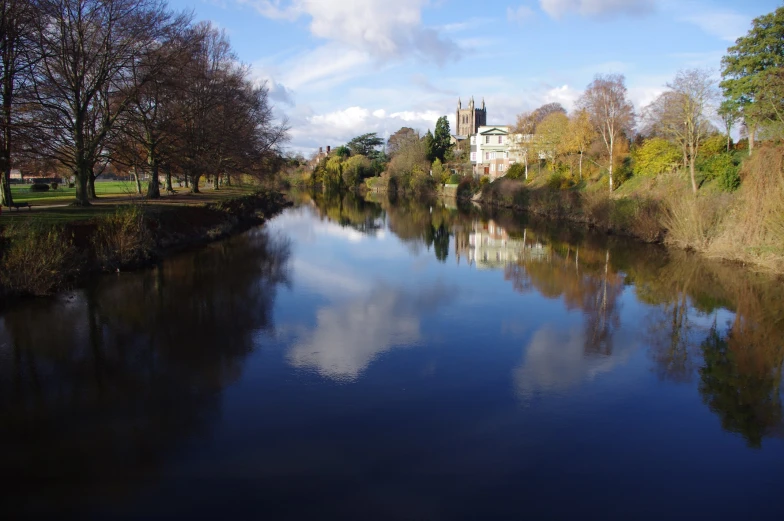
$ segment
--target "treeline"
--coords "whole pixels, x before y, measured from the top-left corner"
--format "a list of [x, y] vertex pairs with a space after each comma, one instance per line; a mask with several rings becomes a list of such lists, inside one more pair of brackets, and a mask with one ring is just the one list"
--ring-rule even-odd
[[[679, 71], [664, 93], [637, 113], [628, 97], [624, 77], [620, 75], [598, 75], [578, 100], [576, 109], [570, 114], [558, 103], [547, 104], [535, 110], [518, 115], [511, 140], [513, 153], [521, 160], [507, 172], [507, 178], [531, 180], [533, 175], [552, 177], [554, 184], [567, 187], [605, 179], [610, 193], [632, 177], [653, 177], [678, 171], [687, 172], [693, 193], [704, 183], [715, 180], [720, 189], [731, 192], [740, 185], [739, 168], [741, 157], [735, 151], [748, 149], [748, 139], [735, 145], [729, 134], [722, 134], [715, 123], [718, 117], [719, 89], [707, 70], [692, 69]], [[731, 122], [726, 130], [730, 133], [735, 122]]]
[[301, 156], [288, 159], [288, 179], [290, 183], [312, 187], [321, 186], [328, 190], [352, 189], [364, 183], [370, 188], [381, 187], [385, 190], [421, 193], [431, 192], [447, 181], [451, 172], [447, 164], [455, 159], [451, 138], [449, 123], [445, 115], [437, 120], [434, 132], [429, 131], [423, 135], [418, 131], [405, 126], [389, 137], [386, 143], [375, 133], [363, 134], [332, 150], [330, 154], [317, 153], [308, 161]]
[[[698, 69], [681, 70], [653, 102], [637, 111], [628, 98], [624, 77], [620, 75], [598, 75], [580, 97], [575, 110], [569, 116], [560, 104], [549, 104], [518, 116], [514, 129], [513, 148], [521, 160], [506, 177], [530, 179], [530, 163], [536, 164], [538, 174], [546, 166], [546, 172], [564, 177], [566, 184], [576, 184], [583, 180], [586, 167], [592, 180], [605, 175], [611, 192], [633, 176], [653, 176], [681, 169], [687, 173], [691, 190], [695, 193], [705, 184], [715, 180], [721, 190], [732, 191], [738, 188], [742, 180], [738, 170], [743, 155], [732, 153], [741, 150], [751, 154], [758, 138], [779, 141], [784, 135], [784, 7], [753, 20], [751, 31], [730, 47], [722, 60], [721, 80], [714, 78], [709, 71]], [[742, 140], [735, 145], [730, 135], [737, 126], [741, 129]]]
[[161, 185], [172, 191], [172, 175], [182, 179], [197, 193], [201, 179], [209, 175], [216, 187], [242, 174], [264, 176], [277, 166], [280, 145], [287, 139], [286, 121], [275, 121], [266, 85], [252, 80], [249, 67], [238, 61], [225, 34], [207, 22], [194, 22], [191, 14], [173, 12], [163, 0], [6, 0], [0, 8], [0, 60], [2, 111], [0, 126], [0, 203], [11, 205], [10, 172], [14, 167], [26, 172], [63, 174], [75, 179], [76, 205], [87, 205], [95, 195], [95, 179], [109, 169], [129, 169], [149, 176], [147, 197], [159, 198]]

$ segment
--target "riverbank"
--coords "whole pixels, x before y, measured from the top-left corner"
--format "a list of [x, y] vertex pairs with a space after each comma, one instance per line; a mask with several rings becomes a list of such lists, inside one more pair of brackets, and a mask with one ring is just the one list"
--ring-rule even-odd
[[580, 223], [607, 233], [628, 236], [647, 242], [660, 243], [697, 252], [707, 257], [737, 262], [756, 270], [784, 274], [784, 150], [780, 147], [761, 147], [745, 162], [741, 174], [744, 180], [740, 190], [728, 194], [707, 182], [695, 196], [690, 190], [687, 177], [677, 172], [648, 178], [642, 177], [628, 180], [610, 196], [598, 183], [564, 186], [561, 179], [539, 177], [531, 182], [501, 178], [485, 186], [471, 198], [464, 192], [460, 196], [486, 206], [508, 208], [552, 219]]
[[17, 215], [0, 223], [0, 296], [5, 298], [29, 295], [47, 295], [78, 283], [96, 273], [132, 269], [147, 266], [172, 253], [220, 239], [263, 223], [292, 203], [282, 194], [269, 189], [200, 204], [193, 199], [182, 199], [180, 203], [146, 204], [139, 200], [120, 201], [117, 205], [82, 212], [79, 219], [64, 220], [58, 213], [34, 213], [26, 217]]

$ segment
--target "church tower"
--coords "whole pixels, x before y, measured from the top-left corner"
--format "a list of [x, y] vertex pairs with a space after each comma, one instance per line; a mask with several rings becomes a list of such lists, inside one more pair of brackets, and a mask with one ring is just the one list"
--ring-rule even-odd
[[455, 135], [467, 137], [471, 135], [476, 134], [479, 127], [485, 125], [487, 121], [487, 112], [484, 100], [483, 99], [481, 108], [476, 108], [473, 97], [469, 100], [468, 109], [463, 109], [461, 99], [459, 99], [456, 114], [456, 122]]

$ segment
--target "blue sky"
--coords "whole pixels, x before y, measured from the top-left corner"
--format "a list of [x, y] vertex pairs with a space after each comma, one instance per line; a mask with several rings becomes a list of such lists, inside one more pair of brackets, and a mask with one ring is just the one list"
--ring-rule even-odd
[[453, 126], [457, 98], [487, 101], [489, 124], [512, 124], [517, 114], [548, 102], [561, 102], [568, 110], [597, 73], [624, 73], [631, 98], [638, 109], [653, 99], [680, 68], [703, 67], [719, 72], [720, 59], [735, 39], [747, 33], [753, 18], [775, 10], [781, 4], [773, 0], [726, 1], [722, 0], [196, 0], [169, 0], [174, 9], [193, 9], [198, 20], [209, 20], [226, 31], [241, 61], [252, 65], [255, 78], [268, 81], [278, 114], [286, 114], [292, 127], [290, 148], [307, 154], [323, 145], [340, 145], [359, 133], [376, 132], [385, 137], [406, 125], [426, 132], [440, 115], [448, 115]]

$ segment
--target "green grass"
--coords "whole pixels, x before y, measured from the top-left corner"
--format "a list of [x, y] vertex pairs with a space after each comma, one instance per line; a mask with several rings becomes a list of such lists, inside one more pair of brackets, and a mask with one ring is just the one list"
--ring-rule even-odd
[[[75, 188], [68, 188], [61, 185], [55, 190], [51, 189], [45, 192], [34, 192], [29, 189], [31, 185], [25, 184], [15, 184], [11, 187], [14, 202], [24, 203], [28, 202], [34, 205], [43, 205], [69, 203], [75, 199]], [[97, 196], [111, 196], [133, 194], [136, 190], [135, 183], [124, 181], [99, 181], [95, 184]]]

